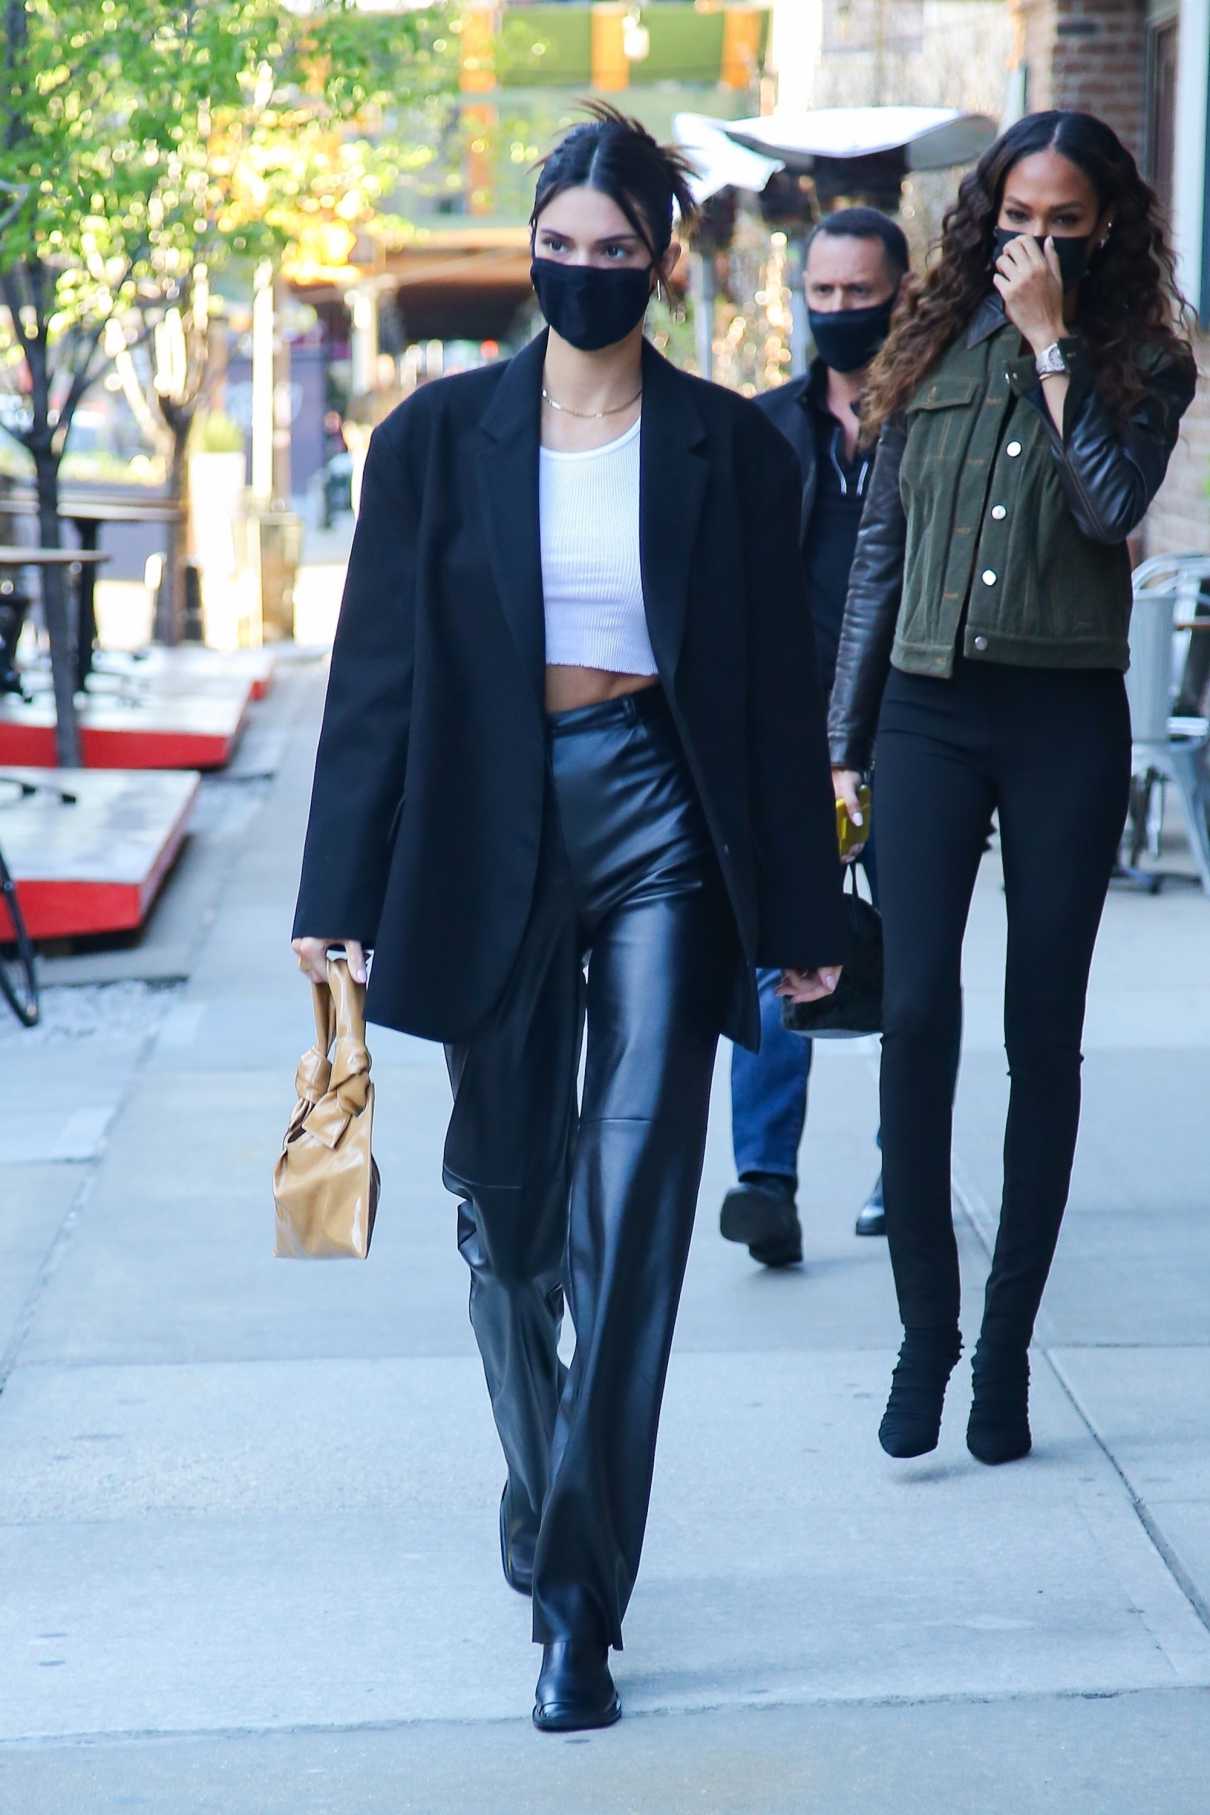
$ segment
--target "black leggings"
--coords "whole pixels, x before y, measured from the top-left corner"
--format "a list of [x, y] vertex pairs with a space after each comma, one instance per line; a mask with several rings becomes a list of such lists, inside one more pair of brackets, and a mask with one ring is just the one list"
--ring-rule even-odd
[[1068, 1193], [1080, 1108], [1081, 1035], [1092, 952], [1127, 808], [1131, 733], [1122, 677], [1117, 672], [1034, 669], [961, 662], [952, 681], [891, 672], [879, 723], [877, 784], [880, 885], [886, 944], [886, 984], [881, 1096], [887, 1226], [901, 1317], [906, 1328], [954, 1328], [959, 1314], [959, 1271], [951, 1208], [951, 1079], [948, 1057], [959, 1030], [961, 946], [975, 881], [993, 810], [999, 815], [1008, 922], [1004, 1030], [1011, 1082], [1000, 1224], [985, 1302], [986, 1340], [1028, 1344], [1052, 1258]]

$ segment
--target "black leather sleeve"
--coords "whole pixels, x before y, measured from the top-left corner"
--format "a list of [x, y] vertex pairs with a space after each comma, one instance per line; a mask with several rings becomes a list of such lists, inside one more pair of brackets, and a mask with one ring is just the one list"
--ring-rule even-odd
[[880, 435], [852, 565], [828, 720], [829, 747], [833, 766], [860, 769], [868, 768], [901, 599], [907, 526], [900, 490], [900, 468], [906, 437], [906, 422], [899, 416], [885, 423]]
[[1163, 481], [1182, 417], [1193, 397], [1197, 374], [1193, 362], [1170, 359], [1156, 365], [1146, 396], [1123, 425], [1097, 392], [1082, 344], [1075, 340], [1062, 342], [1072, 374], [1064, 411], [1063, 432], [1060, 436], [1042, 400], [1031, 398], [1044, 418], [1061, 482], [1077, 525], [1087, 537], [1102, 544], [1121, 544], [1139, 525]]

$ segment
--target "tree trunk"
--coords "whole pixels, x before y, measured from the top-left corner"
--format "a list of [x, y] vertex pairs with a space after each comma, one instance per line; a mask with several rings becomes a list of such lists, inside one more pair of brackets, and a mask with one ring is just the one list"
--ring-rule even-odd
[[178, 506], [180, 516], [166, 524], [164, 581], [158, 597], [154, 633], [156, 641], [173, 646], [180, 641], [185, 618], [185, 561], [189, 546], [189, 479], [187, 449], [192, 419], [191, 411], [183, 417], [175, 414], [169, 426], [172, 436], [169, 472], [169, 496]]
[[[78, 595], [66, 567], [48, 566], [41, 569], [43, 607], [50, 648], [56, 717], [56, 747], [59, 766], [72, 769], [83, 766], [75, 701], [77, 670]], [[59, 513], [59, 460], [50, 450], [35, 452], [35, 461], [40, 544], [45, 549], [62, 547]]]

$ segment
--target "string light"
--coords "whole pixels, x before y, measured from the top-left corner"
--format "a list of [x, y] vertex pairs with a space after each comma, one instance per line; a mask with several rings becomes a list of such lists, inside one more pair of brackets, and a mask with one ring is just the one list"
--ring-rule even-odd
[[728, 257], [726, 291], [717, 301], [713, 348], [715, 381], [749, 396], [783, 383], [792, 373], [790, 292], [787, 285], [788, 241], [784, 233], [769, 234], [767, 226], [747, 210], [740, 210]]

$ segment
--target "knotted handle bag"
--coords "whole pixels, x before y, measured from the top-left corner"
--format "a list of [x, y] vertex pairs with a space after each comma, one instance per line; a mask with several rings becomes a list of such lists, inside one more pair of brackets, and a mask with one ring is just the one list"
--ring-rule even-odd
[[316, 1041], [301, 1057], [296, 1076], [297, 1100], [274, 1171], [277, 1258], [367, 1258], [379, 1196], [379, 1170], [371, 1152], [374, 1087], [370, 1080], [371, 1059], [365, 1044], [364, 988], [351, 977], [346, 959], [328, 957], [326, 983], [313, 985]]

